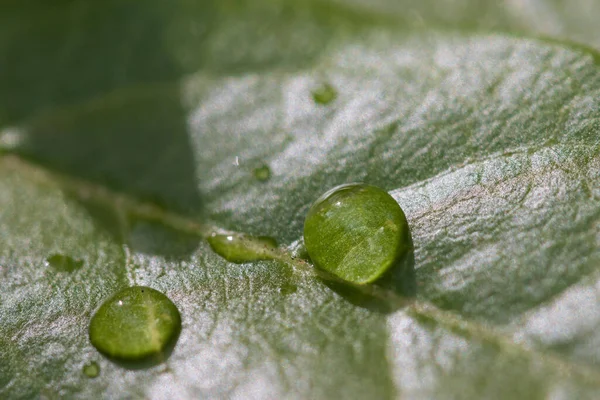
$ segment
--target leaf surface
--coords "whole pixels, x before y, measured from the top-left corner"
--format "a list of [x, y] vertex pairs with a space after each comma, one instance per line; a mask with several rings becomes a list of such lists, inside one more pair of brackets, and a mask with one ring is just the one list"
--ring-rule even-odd
[[[142, 13], [121, 3], [64, 3], [79, 25], [98, 7], [123, 17], [123, 55], [113, 45], [96, 54], [98, 64], [114, 59], [110, 69], [72, 67], [85, 50], [65, 50], [64, 69], [50, 55], [50, 68], [1, 74], [3, 82], [15, 82], [16, 73], [32, 78], [21, 91], [10, 85], [0, 98], [4, 121], [0, 141], [5, 153], [0, 161], [0, 395], [7, 398], [121, 396], [157, 398], [239, 397], [358, 398], [593, 398], [600, 385], [597, 344], [600, 227], [600, 62], [596, 52], [569, 43], [499, 34], [449, 32], [395, 25], [378, 13], [391, 3], [379, 2], [361, 19], [361, 4], [257, 2], [255, 6], [228, 1], [204, 8], [183, 2], [168, 6], [149, 6]], [[232, 265], [214, 253], [204, 239], [213, 227], [275, 238], [285, 246], [297, 247], [307, 209], [320, 194], [337, 185], [358, 180], [387, 189], [406, 212], [415, 247], [416, 303], [385, 310], [324, 283], [299, 262], [279, 256], [278, 260]], [[103, 301], [123, 287], [145, 285], [165, 293], [180, 310], [183, 330], [173, 353], [165, 364], [145, 370], [127, 371], [101, 357], [89, 343], [87, 329], [91, 315]], [[69, 37], [66, 26], [35, 25], [34, 32], [21, 37], [36, 42], [48, 28], [48, 43], [70, 37], [76, 45], [110, 37], [101, 25], [79, 27]], [[84, 262], [72, 272], [53, 269], [45, 259], [60, 253]], [[325, 83], [336, 90], [335, 99], [326, 105], [315, 102], [312, 93]], [[145, 33], [159, 34], [164, 47], [154, 55], [144, 51]], [[92, 360], [100, 362], [100, 376], [89, 380], [81, 369]], [[421, 12], [434, 27], [454, 28], [437, 14]], [[257, 180], [252, 171], [266, 164], [272, 170], [268, 181]], [[18, 48], [7, 40], [0, 48], [5, 55]], [[199, 29], [202, 40], [193, 38], [185, 21]], [[515, 25], [496, 18], [496, 25], [512, 29]], [[269, 28], [257, 30], [265, 13]], [[52, 67], [65, 72], [50, 80]], [[130, 13], [143, 22], [128, 25]]]

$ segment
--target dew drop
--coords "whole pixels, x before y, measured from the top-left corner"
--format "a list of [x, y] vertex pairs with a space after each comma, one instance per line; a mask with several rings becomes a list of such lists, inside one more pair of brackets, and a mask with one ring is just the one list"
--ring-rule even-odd
[[178, 310], [168, 297], [158, 291], [148, 287], [134, 286], [122, 290], [104, 302], [92, 318], [89, 329], [90, 341], [98, 351], [112, 360], [133, 367], [154, 365], [165, 360], [174, 346], [181, 330], [181, 318]]
[[397, 202], [385, 191], [377, 187], [358, 183], [338, 186], [325, 193], [311, 207], [306, 218], [304, 228], [304, 240], [306, 248], [311, 259], [317, 267], [327, 271], [347, 281], [360, 284], [370, 283], [376, 280], [392, 267], [399, 264], [412, 250], [412, 241], [407, 221], [403, 212]]
[[212, 249], [218, 254], [227, 260], [234, 263], [243, 263], [261, 260], [268, 260], [272, 258], [272, 251], [277, 248], [277, 242], [272, 237], [262, 236], [257, 237], [239, 234], [212, 234], [207, 240]]
[[82, 370], [83, 374], [87, 376], [89, 378], [96, 378], [100, 373], [100, 366], [94, 361], [87, 363], [83, 366]]
[[296, 292], [297, 292], [298, 288], [296, 285], [287, 283], [287, 284], [282, 285], [278, 290], [280, 294], [284, 295], [284, 296], [292, 294]]
[[312, 95], [314, 101], [318, 104], [323, 105], [327, 105], [333, 101], [334, 101], [337, 96], [336, 90], [328, 83], [324, 83], [319, 87], [313, 90]]
[[51, 267], [58, 271], [63, 272], [72, 272], [82, 267], [83, 265], [83, 261], [79, 259], [75, 259], [69, 256], [62, 254], [53, 254], [46, 259], [47, 264]]
[[256, 179], [261, 182], [265, 182], [269, 180], [271, 176], [271, 171], [268, 165], [263, 165], [253, 170], [253, 174], [255, 178]]

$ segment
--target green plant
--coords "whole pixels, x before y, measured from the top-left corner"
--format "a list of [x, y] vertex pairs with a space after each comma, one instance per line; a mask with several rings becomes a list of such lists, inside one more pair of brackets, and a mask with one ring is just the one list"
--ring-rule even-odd
[[[0, 398], [10, 398], [176, 397], [309, 398], [595, 398], [599, 386], [597, 288], [600, 259], [600, 56], [599, 2], [540, 0], [536, 2], [367, 0], [149, 1], [9, 2], [0, 7]], [[306, 261], [300, 240], [307, 210], [321, 193], [340, 184], [358, 181], [382, 187], [403, 207], [411, 230], [415, 247], [414, 276], [401, 279], [414, 286], [370, 285], [359, 287], [328, 280]], [[180, 310], [183, 330], [170, 359], [156, 367], [130, 372], [102, 357], [88, 341], [90, 317], [106, 299], [128, 286], [149, 286], [165, 294]], [[269, 260], [234, 265], [215, 253], [206, 240], [214, 234], [242, 234], [242, 245]], [[333, 90], [324, 102], [313, 97], [324, 86]], [[261, 235], [273, 236], [282, 247], [268, 247]], [[270, 171], [257, 179], [255, 171], [263, 165]]]

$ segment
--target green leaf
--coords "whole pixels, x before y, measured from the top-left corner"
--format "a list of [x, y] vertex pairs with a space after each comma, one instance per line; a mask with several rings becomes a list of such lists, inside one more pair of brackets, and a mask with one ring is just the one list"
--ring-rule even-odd
[[[481, 32], [493, 29], [546, 34], [541, 16], [518, 12], [517, 2], [424, 2], [261, 1], [137, 3], [124, 2], [61, 2], [57, 5], [6, 3], [0, 15], [0, 56], [8, 62], [0, 77], [0, 261], [0, 398], [89, 398], [93, 397], [208, 398], [595, 398], [600, 385], [598, 341], [600, 238], [600, 56], [590, 49], [560, 41]], [[358, 180], [387, 189], [405, 212], [415, 245], [414, 275], [391, 276], [381, 285], [345, 286], [318, 272], [306, 258], [301, 239], [303, 222], [310, 205], [330, 187]], [[130, 371], [101, 356], [87, 338], [91, 317], [106, 300], [129, 286], [148, 286], [165, 294], [179, 308], [183, 329], [172, 354], [162, 365]], [[597, 47], [597, 28], [581, 2], [535, 2], [558, 22], [556, 34]], [[244, 235], [240, 250], [259, 251], [261, 235], [270, 235], [287, 248], [260, 247], [262, 261], [234, 265], [216, 254], [206, 240], [214, 233]], [[324, 84], [336, 91], [334, 102], [316, 103], [312, 93]], [[77, 261], [78, 268], [54, 268], [49, 260]], [[269, 168], [270, 179], [256, 179], [256, 168]], [[92, 380], [85, 371], [95, 361], [100, 374]]]

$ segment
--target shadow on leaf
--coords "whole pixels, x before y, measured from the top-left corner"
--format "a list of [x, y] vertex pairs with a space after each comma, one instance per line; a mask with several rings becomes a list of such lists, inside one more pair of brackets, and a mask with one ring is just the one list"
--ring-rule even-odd
[[[189, 142], [186, 122], [187, 116], [180, 102], [179, 86], [175, 85], [160, 85], [123, 91], [83, 105], [59, 111], [33, 120], [26, 128], [26, 139], [17, 150], [20, 154], [68, 175], [88, 181], [180, 213], [197, 216], [202, 210], [195, 170], [195, 162]], [[120, 241], [124, 240], [123, 223], [119, 219], [115, 204], [106, 204], [97, 198], [92, 190], [85, 198], [77, 197], [99, 224]]]
[[[414, 266], [414, 251], [410, 251], [379, 279], [372, 284], [380, 288], [391, 292], [400, 297], [409, 299], [416, 296], [417, 289], [416, 276]], [[337, 282], [325, 281], [325, 284], [352, 304], [373, 311], [386, 314], [395, 312], [400, 306], [393, 304], [386, 300], [365, 293], [359, 289], [352, 286]]]

